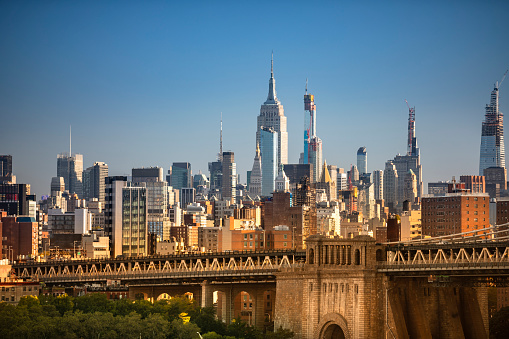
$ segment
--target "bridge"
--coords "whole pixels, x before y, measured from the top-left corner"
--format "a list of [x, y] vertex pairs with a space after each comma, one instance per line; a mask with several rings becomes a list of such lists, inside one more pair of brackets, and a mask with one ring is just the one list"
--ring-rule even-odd
[[181, 254], [174, 255], [142, 257], [134, 257], [115, 259], [78, 260], [52, 260], [45, 262], [38, 262], [20, 263], [13, 266], [16, 276], [52, 284], [104, 282], [108, 280], [119, 280], [129, 282], [149, 280], [160, 280], [171, 283], [179, 283], [205, 280], [210, 279], [225, 281], [246, 280], [260, 280], [275, 279], [275, 273], [281, 269], [303, 264], [305, 260], [305, 251], [287, 250], [275, 250], [271, 251], [237, 251], [229, 253], [222, 252], [218, 253]]
[[413, 337], [468, 338], [487, 338], [488, 328], [487, 299], [487, 286], [505, 286], [509, 280], [509, 240], [504, 237], [487, 240], [485, 236], [481, 238], [441, 239], [403, 243], [377, 244], [373, 238], [364, 235], [351, 239], [333, 239], [320, 236], [310, 236], [306, 241], [306, 251], [272, 251], [196, 254], [102, 260], [54, 261], [36, 263], [22, 263], [12, 266], [18, 277], [41, 281], [51, 285], [74, 285], [115, 280], [129, 286], [130, 299], [138, 294], [153, 300], [164, 293], [171, 295], [190, 293], [205, 306], [212, 306], [214, 291], [218, 296], [216, 302], [219, 317], [229, 323], [242, 309], [241, 292], [248, 294], [253, 306], [247, 307], [253, 324], [262, 328], [268, 316], [276, 325], [295, 331], [297, 338], [409, 338]]

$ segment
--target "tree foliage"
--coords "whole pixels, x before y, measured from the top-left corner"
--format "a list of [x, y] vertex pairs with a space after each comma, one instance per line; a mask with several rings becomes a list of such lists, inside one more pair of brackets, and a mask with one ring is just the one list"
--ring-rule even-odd
[[[162, 300], [152, 303], [145, 300], [130, 300], [126, 299], [108, 300], [104, 294], [96, 293], [74, 298], [66, 295], [56, 297], [50, 296], [29, 296], [21, 298], [17, 306], [0, 302], [0, 338], [43, 338], [92, 339], [108, 338], [131, 339], [199, 338], [199, 332], [204, 339], [233, 339], [237, 338], [254, 339], [292, 339], [294, 334], [287, 330], [279, 329], [275, 332], [263, 333], [238, 319], [227, 325], [216, 319], [215, 311], [212, 307], [204, 308], [199, 307], [196, 302], [185, 297], [176, 297], [169, 300]], [[190, 321], [185, 324], [179, 316], [183, 313], [188, 313]]]

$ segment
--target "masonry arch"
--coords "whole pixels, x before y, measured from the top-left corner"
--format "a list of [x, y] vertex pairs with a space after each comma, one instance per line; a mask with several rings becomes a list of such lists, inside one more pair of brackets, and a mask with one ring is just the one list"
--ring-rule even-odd
[[324, 339], [350, 339], [352, 338], [348, 329], [347, 323], [344, 317], [337, 313], [328, 313], [323, 317], [321, 321], [316, 328], [314, 334], [313, 338]]
[[244, 290], [237, 293], [234, 299], [234, 307], [233, 309], [234, 313], [234, 318], [239, 318], [251, 326], [254, 325], [255, 300], [255, 293]]
[[162, 300], [168, 300], [172, 298], [168, 293], [161, 293], [156, 299], [157, 301]]

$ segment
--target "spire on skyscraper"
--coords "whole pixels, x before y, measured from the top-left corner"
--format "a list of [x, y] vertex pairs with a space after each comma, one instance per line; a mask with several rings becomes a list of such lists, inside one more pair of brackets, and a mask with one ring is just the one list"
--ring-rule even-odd
[[263, 104], [279, 104], [277, 97], [275, 86], [275, 82], [273, 68], [273, 54], [272, 52], [271, 63], [271, 76], [269, 82], [269, 91], [267, 99], [265, 103]]

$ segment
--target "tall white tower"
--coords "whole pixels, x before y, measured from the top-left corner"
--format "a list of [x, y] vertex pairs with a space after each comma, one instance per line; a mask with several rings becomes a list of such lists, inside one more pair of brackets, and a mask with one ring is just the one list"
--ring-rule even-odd
[[[257, 118], [256, 144], [260, 146], [260, 135], [262, 127], [273, 129], [278, 135], [278, 163], [276, 168], [279, 168], [279, 164], [288, 164], [288, 143], [287, 120], [286, 116], [284, 116], [284, 108], [277, 98], [275, 86], [275, 82], [273, 70], [273, 58], [272, 56], [271, 65], [271, 76], [269, 82], [269, 90], [267, 100], [261, 105], [260, 114]], [[262, 154], [262, 162], [263, 160], [263, 152]]]

